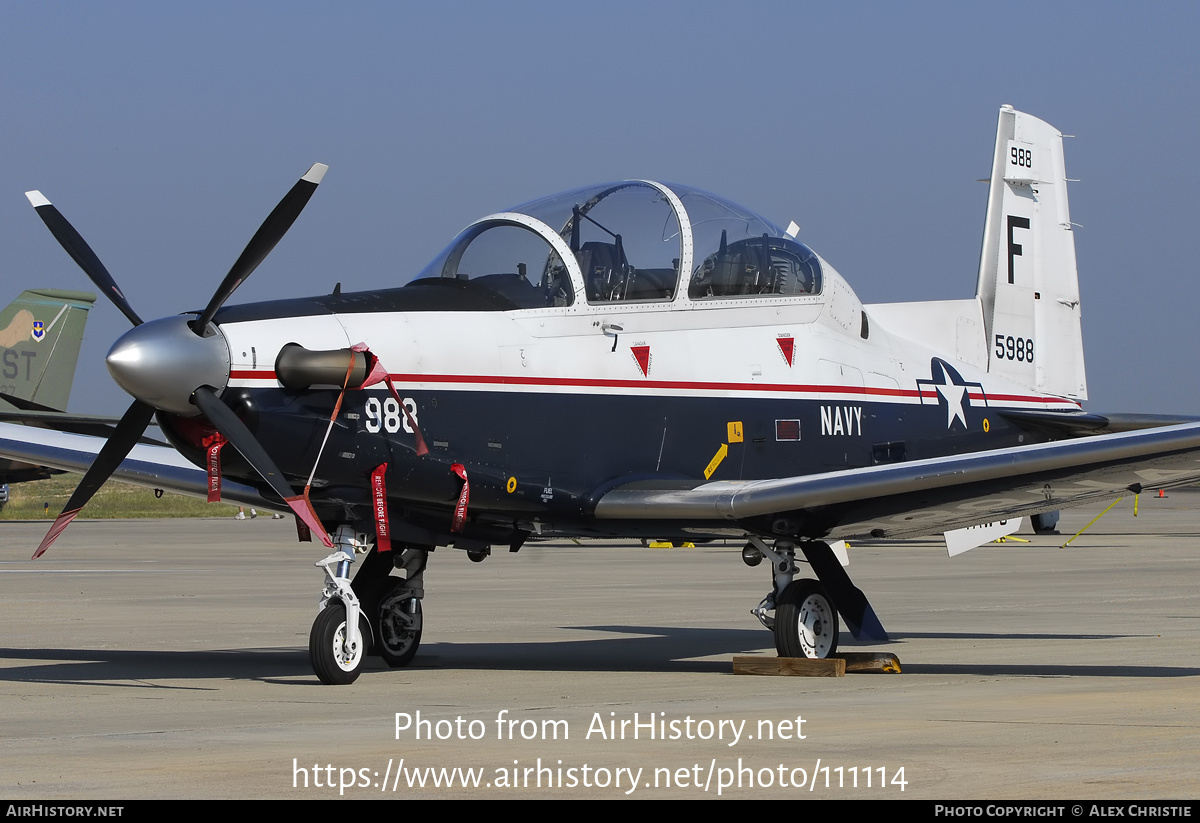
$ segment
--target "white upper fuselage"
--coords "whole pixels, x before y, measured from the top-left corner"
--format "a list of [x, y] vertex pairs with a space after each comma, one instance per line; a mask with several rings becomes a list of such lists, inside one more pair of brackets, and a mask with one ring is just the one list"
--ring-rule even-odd
[[[764, 291], [718, 294], [701, 294], [695, 280], [703, 276], [704, 261], [728, 252], [714, 252], [713, 230], [704, 247], [684, 204], [691, 197], [702, 197], [701, 206], [710, 207], [711, 196], [661, 197], [667, 186], [638, 182], [618, 191], [642, 189], [673, 208], [669, 218], [687, 230], [671, 232], [669, 248], [649, 264], [671, 261], [678, 282], [641, 300], [627, 284], [625, 294], [599, 293], [581, 267], [579, 248], [600, 243], [569, 243], [570, 231], [519, 211], [505, 212], [475, 222], [425, 271], [426, 276], [465, 276], [449, 266], [462, 266], [472, 245], [496, 228], [540, 237], [550, 262], [520, 269], [535, 284], [548, 281], [552, 267], [571, 282], [569, 304], [489, 311], [436, 310], [356, 312], [221, 323], [231, 354], [231, 387], [275, 388], [274, 361], [283, 345], [297, 343], [309, 349], [338, 349], [364, 342], [396, 380], [414, 390], [493, 391], [727, 397], [765, 397], [919, 404], [937, 400], [935, 389], [917, 384], [930, 379], [931, 357], [951, 362], [971, 389], [970, 403], [1023, 408], [1078, 409], [1075, 401], [1049, 396], [988, 372], [988, 352], [979, 300], [864, 307], [845, 280], [819, 257], [817, 284], [806, 292]], [[625, 226], [624, 242], [631, 247], [627, 279], [636, 282], [638, 245], [629, 241], [634, 227]], [[747, 232], [742, 246], [758, 244], [755, 232]], [[662, 229], [662, 218], [652, 220], [655, 233]], [[753, 266], [742, 261], [739, 277]], [[514, 271], [495, 277], [522, 277]]]

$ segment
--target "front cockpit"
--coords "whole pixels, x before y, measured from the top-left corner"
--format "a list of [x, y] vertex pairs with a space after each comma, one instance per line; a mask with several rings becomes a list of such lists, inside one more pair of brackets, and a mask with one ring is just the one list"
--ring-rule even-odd
[[642, 179], [582, 188], [530, 202], [483, 218], [464, 229], [411, 283], [431, 285], [439, 279], [457, 281], [468, 291], [487, 290], [522, 310], [587, 304], [699, 302], [734, 298], [819, 295], [822, 290], [822, 265], [817, 255], [772, 223], [745, 208], [699, 190]]

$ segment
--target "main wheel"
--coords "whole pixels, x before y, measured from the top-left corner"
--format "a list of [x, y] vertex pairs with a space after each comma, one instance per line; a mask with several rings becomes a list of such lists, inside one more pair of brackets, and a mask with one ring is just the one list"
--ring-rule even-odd
[[783, 657], [827, 658], [835, 653], [838, 643], [839, 623], [836, 608], [819, 581], [808, 579], [792, 581], [785, 589], [777, 603], [773, 630], [778, 654]]
[[405, 595], [407, 590], [403, 582], [398, 582], [380, 601], [376, 624], [378, 628], [376, 650], [388, 666], [393, 668], [407, 666], [416, 655], [422, 635], [422, 615], [420, 599]]
[[371, 634], [370, 627], [365, 617], [360, 614], [359, 626], [360, 641], [358, 647], [353, 654], [347, 654], [344, 648], [346, 629], [346, 607], [340, 602], [330, 602], [317, 616], [310, 631], [310, 660], [313, 670], [322, 683], [330, 685], [345, 685], [355, 681], [361, 670]]

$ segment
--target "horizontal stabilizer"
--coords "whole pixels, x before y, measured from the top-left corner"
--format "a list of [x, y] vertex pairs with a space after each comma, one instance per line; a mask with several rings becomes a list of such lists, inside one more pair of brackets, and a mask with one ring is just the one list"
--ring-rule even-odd
[[999, 415], [1024, 428], [1042, 431], [1054, 436], [1096, 434], [1135, 431], [1153, 428], [1200, 422], [1200, 417], [1175, 415], [1115, 414], [1099, 414], [1079, 412], [1061, 412], [1049, 410], [1010, 410], [998, 410]]

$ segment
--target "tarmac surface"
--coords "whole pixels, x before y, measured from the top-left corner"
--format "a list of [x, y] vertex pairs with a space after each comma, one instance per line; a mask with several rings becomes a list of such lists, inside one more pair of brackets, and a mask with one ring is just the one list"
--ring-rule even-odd
[[748, 612], [768, 590], [768, 566], [744, 567], [738, 545], [656, 550], [629, 543], [538, 544], [473, 565], [459, 550], [438, 549], [426, 574], [424, 642], [411, 668], [390, 671], [375, 657], [351, 687], [323, 687], [311, 672], [306, 648], [321, 584], [319, 545], [296, 544], [290, 520], [77, 521], [42, 560], [28, 561], [48, 523], [5, 523], [0, 541], [0, 771], [3, 795], [13, 799], [539, 797], [732, 797], [1007, 799], [1196, 798], [1200, 746], [1200, 493], [1174, 492], [1167, 499], [1124, 500], [1066, 549], [1060, 544], [1099, 512], [1100, 507], [1064, 511], [1060, 537], [1021, 535], [1032, 542], [991, 544], [949, 560], [940, 541], [852, 545], [849, 573], [874, 604], [893, 642], [860, 646], [843, 631], [841, 648], [898, 654], [903, 674], [852, 674], [840, 679], [732, 675], [733, 655], [774, 652], [771, 637]]

